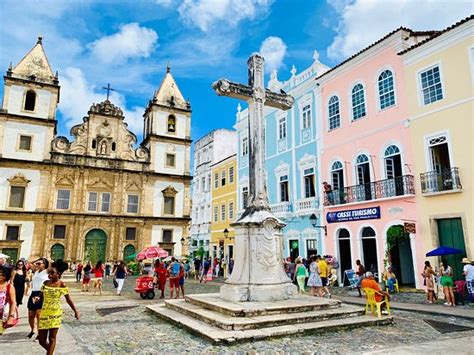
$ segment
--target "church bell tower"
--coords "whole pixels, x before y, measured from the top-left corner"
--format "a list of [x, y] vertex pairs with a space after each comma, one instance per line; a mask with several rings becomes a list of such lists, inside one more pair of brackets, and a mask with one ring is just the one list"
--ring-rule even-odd
[[60, 88], [57, 71], [54, 75], [45, 53], [42, 42], [42, 37], [38, 37], [37, 43], [20, 61], [14, 68], [10, 65], [4, 77], [4, 89], [2, 106], [0, 113], [0, 157], [40, 161], [50, 159], [50, 143], [53, 139], [56, 129], [56, 111], [59, 101]]

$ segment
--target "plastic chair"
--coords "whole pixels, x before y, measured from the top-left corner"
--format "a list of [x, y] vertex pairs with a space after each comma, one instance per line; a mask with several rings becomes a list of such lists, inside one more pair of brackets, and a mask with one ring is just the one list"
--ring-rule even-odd
[[[370, 288], [363, 288], [363, 290], [366, 295], [366, 302], [365, 313], [367, 314], [370, 306], [371, 312], [374, 316], [374, 310], [378, 311], [377, 312], [378, 317], [381, 318], [382, 314], [381, 313], [381, 306], [385, 303], [388, 314], [389, 316], [390, 314], [390, 307], [389, 303], [388, 296]], [[380, 301], [376, 301], [376, 295], [380, 295], [384, 298]]]
[[[398, 281], [399, 280], [395, 279], [394, 287], [396, 292], [399, 293], [399, 288]], [[388, 280], [386, 279], [384, 279], [385, 291], [389, 291]]]

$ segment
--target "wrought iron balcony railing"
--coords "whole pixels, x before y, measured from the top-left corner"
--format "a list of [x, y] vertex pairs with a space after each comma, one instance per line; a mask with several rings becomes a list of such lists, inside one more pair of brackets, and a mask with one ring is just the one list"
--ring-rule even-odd
[[336, 189], [331, 192], [325, 192], [325, 206], [336, 205], [360, 202], [392, 197], [415, 194], [414, 182], [414, 178], [411, 174], [398, 177], [357, 185], [346, 187], [342, 189]]
[[425, 172], [420, 174], [421, 188], [423, 194], [446, 191], [454, 190], [458, 190], [462, 189], [458, 168], [454, 167], [455, 168], [449, 168], [438, 171]]

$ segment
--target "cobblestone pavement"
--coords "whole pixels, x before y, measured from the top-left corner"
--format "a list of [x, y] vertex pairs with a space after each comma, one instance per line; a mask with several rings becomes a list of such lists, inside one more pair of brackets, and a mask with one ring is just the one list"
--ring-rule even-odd
[[[107, 295], [102, 297], [82, 294], [77, 294], [76, 301], [82, 313], [82, 320], [78, 322], [73, 320], [69, 313], [65, 320], [65, 324], [87, 353], [145, 353], [168, 352], [216, 353], [231, 352], [239, 354], [268, 352], [295, 353], [347, 353], [362, 352], [445, 339], [459, 338], [474, 334], [474, 331], [442, 334], [425, 323], [423, 319], [429, 319], [469, 326], [474, 326], [469, 321], [446, 317], [429, 316], [406, 312], [394, 312], [395, 324], [391, 326], [364, 328], [319, 335], [294, 336], [226, 346], [213, 345], [197, 337], [146, 312], [145, 305], [158, 302], [159, 300], [143, 301], [133, 292], [134, 278], [130, 278], [125, 281], [124, 296]], [[200, 284], [194, 281], [188, 281], [186, 287], [189, 293], [217, 292], [221, 283]], [[95, 308], [117, 306], [138, 305], [138, 307], [101, 317]], [[113, 288], [111, 280], [105, 282], [105, 289], [111, 291]]]

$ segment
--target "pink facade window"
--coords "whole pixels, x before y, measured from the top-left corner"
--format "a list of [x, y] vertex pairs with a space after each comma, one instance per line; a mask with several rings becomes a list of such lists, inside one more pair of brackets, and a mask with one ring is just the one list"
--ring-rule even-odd
[[332, 96], [329, 101], [328, 106], [328, 112], [329, 130], [332, 130], [337, 128], [340, 127], [340, 109], [339, 98], [336, 96]]
[[378, 82], [379, 95], [380, 109], [384, 109], [395, 105], [395, 96], [393, 76], [392, 72], [389, 70], [385, 70], [379, 75]]

